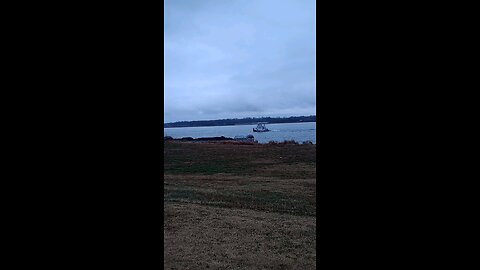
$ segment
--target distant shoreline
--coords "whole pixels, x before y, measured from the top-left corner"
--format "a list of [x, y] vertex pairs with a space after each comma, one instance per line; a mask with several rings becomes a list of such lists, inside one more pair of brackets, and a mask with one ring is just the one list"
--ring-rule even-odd
[[[257, 122], [253, 122], [255, 123], [236, 124], [226, 124], [220, 125], [222, 124], [216, 125], [211, 125], [193, 126], [164, 126], [164, 128], [174, 128], [191, 127], [200, 127], [217, 126], [235, 126], [252, 125], [257, 125]], [[300, 122], [291, 122], [273, 123], [266, 123], [269, 124], [279, 124], [296, 123], [306, 123], [317, 122], [315, 121], [304, 121]]]
[[255, 125], [259, 122], [264, 122], [268, 124], [296, 123], [316, 122], [316, 116], [304, 116], [284, 118], [272, 118], [268, 117], [260, 118], [230, 119], [211, 120], [195, 121], [186, 121], [170, 123], [164, 123], [164, 128], [190, 127], [196, 127], [219, 126], [224, 126], [247, 125]]

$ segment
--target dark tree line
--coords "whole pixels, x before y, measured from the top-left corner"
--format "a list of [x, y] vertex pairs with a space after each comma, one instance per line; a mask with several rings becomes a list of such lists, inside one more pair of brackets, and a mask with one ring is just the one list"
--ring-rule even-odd
[[269, 117], [251, 118], [252, 117], [247, 118], [237, 119], [238, 118], [230, 119], [209, 120], [197, 121], [183, 121], [171, 123], [165, 123], [164, 126], [165, 128], [180, 127], [189, 127], [212, 126], [217, 126], [240, 125], [248, 125], [257, 124], [258, 122], [275, 123], [287, 123], [310, 122], [316, 122], [316, 115], [310, 116], [296, 116], [280, 118], [281, 117], [273, 118]]

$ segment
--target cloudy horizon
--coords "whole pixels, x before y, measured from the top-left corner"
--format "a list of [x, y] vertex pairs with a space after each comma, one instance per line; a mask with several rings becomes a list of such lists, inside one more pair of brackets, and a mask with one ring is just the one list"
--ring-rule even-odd
[[300, 1], [296, 0], [165, 0], [164, 49], [164, 78], [164, 122], [206, 120], [253, 117], [283, 117], [316, 115], [316, 102], [315, 61], [316, 57], [315, 0]]

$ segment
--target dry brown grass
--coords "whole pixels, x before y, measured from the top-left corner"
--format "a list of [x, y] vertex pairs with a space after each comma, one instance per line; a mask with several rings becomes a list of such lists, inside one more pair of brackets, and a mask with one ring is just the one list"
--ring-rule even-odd
[[256, 145], [206, 144], [178, 143], [167, 143], [164, 153], [165, 160], [164, 191], [164, 259], [164, 269], [314, 269], [316, 264], [315, 247], [316, 218], [315, 187], [315, 145]]
[[315, 269], [315, 233], [316, 221], [314, 217], [302, 217], [248, 210], [219, 208], [199, 205], [174, 203], [165, 208], [164, 243], [164, 263], [165, 269], [293, 269]]

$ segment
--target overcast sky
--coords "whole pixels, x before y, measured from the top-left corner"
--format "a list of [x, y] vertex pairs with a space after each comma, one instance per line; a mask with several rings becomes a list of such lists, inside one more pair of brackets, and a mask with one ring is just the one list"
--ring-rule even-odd
[[164, 103], [164, 122], [271, 116], [276, 117], [314, 115], [316, 104], [315, 100], [316, 30], [315, 0], [165, 0], [164, 43], [165, 68]]

